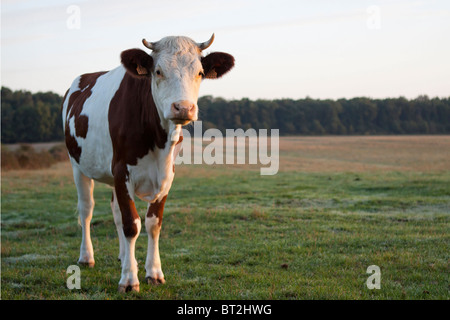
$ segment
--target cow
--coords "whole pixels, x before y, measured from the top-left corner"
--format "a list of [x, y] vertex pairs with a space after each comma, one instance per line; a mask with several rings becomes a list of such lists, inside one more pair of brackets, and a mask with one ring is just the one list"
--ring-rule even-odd
[[135, 207], [135, 196], [148, 203], [145, 218], [145, 228], [148, 235], [148, 248], [145, 266], [147, 284], [164, 284], [165, 280], [162, 270], [159, 252], [159, 238], [165, 202], [174, 178], [174, 161], [180, 149], [182, 140], [182, 126], [198, 119], [198, 108], [197, 103], [200, 84], [203, 79], [218, 79], [234, 67], [234, 56], [221, 52], [213, 52], [204, 56], [202, 52], [214, 42], [214, 33], [207, 42], [198, 43], [187, 37], [179, 36], [166, 37], [156, 42], [141, 41], [150, 50], [150, 54], [140, 49], [131, 49], [121, 52], [121, 65], [110, 71], [84, 74], [76, 78], [64, 96], [62, 108], [63, 127], [78, 197], [77, 207], [82, 234], [78, 264], [93, 267], [95, 263], [90, 228], [94, 205], [93, 191], [95, 180], [112, 186], [111, 207], [119, 239], [119, 258], [122, 268], [118, 292], [139, 291], [138, 268], [135, 256], [135, 242], [141, 230], [141, 219]]

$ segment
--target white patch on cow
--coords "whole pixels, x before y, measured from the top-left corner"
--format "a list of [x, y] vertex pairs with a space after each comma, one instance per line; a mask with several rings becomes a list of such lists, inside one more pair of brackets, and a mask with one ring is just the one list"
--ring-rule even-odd
[[146, 216], [145, 221], [145, 225], [147, 233], [150, 235], [152, 234], [152, 230], [154, 226], [158, 225], [159, 221], [159, 218], [153, 215], [149, 217]]
[[182, 131], [181, 125], [177, 125], [175, 129], [175, 130], [172, 131], [171, 137], [171, 141], [177, 143], [179, 140], [181, 133], [181, 129]]
[[142, 219], [138, 218], [134, 220], [134, 222], [136, 225], [139, 231], [141, 228], [141, 220]]
[[78, 138], [77, 140], [82, 149], [80, 160], [80, 165], [83, 169], [85, 175], [89, 176], [98, 181], [113, 185], [113, 177], [111, 169], [111, 164], [113, 155], [113, 151], [109, 128], [108, 114], [110, 103], [118, 89], [126, 72], [122, 65], [98, 78], [95, 85], [92, 89], [92, 94], [85, 102], [81, 115], [86, 115], [89, 119], [89, 125], [86, 139]]
[[[75, 117], [73, 117], [69, 119], [68, 123], [69, 127], [70, 135], [75, 136], [73, 137], [77, 138], [75, 132]], [[78, 140], [77, 141], [78, 143]]]
[[[129, 286], [132, 287], [139, 286], [139, 281], [137, 276], [138, 272], [138, 266], [137, 261], [135, 258], [135, 245], [137, 237], [139, 233], [134, 237], [125, 239], [126, 245], [125, 243], [124, 258], [122, 264], [122, 269], [121, 278], [119, 282], [119, 287], [125, 288]], [[138, 225], [139, 227], [138, 231], [140, 231], [140, 220]]]

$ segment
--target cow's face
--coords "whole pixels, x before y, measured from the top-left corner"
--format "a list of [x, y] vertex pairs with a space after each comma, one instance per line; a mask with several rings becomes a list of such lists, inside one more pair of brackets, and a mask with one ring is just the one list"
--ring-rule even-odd
[[137, 77], [150, 77], [153, 98], [161, 118], [165, 121], [170, 121], [176, 125], [185, 125], [198, 119], [198, 108], [197, 103], [200, 85], [201, 81], [206, 78], [211, 79], [219, 78], [231, 69], [234, 65], [234, 58], [228, 54], [217, 51], [202, 58], [202, 51], [211, 45], [214, 38], [214, 34], [209, 41], [199, 44], [186, 37], [166, 37], [155, 43], [150, 43], [143, 40], [144, 45], [153, 51], [151, 56], [141, 50], [133, 49], [122, 52], [122, 61], [128, 72]]

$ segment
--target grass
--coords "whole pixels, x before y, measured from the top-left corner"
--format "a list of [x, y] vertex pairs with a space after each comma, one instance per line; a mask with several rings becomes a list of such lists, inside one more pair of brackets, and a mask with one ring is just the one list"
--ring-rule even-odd
[[[3, 299], [339, 299], [449, 299], [449, 254], [450, 170], [416, 170], [415, 164], [425, 167], [420, 159], [403, 163], [397, 161], [398, 170], [360, 169], [371, 161], [373, 152], [359, 158], [357, 170], [351, 170], [353, 164], [341, 169], [326, 170], [326, 165], [320, 170], [295, 170], [292, 158], [296, 152], [299, 157], [320, 158], [319, 154], [301, 149], [301, 142], [289, 142], [295, 144], [288, 155], [281, 152], [281, 157], [289, 160], [285, 167], [281, 161], [280, 172], [274, 176], [260, 176], [258, 168], [251, 170], [241, 167], [194, 165], [179, 166], [173, 186], [166, 203], [160, 246], [161, 258], [167, 283], [161, 286], [144, 284], [147, 237], [144, 227], [136, 245], [141, 292], [123, 295], [117, 293], [120, 270], [117, 235], [109, 205], [111, 189], [98, 183], [95, 190], [96, 205], [92, 226], [92, 233], [96, 264], [95, 268], [81, 268], [81, 290], [70, 290], [66, 288], [67, 267], [77, 262], [82, 231], [77, 224], [76, 195], [69, 164], [64, 162], [40, 171], [11, 171], [2, 173], [1, 295]], [[381, 290], [370, 290], [366, 287], [367, 269], [372, 264], [381, 268]], [[395, 154], [405, 155], [396, 144], [380, 145], [389, 162], [395, 163]], [[323, 162], [341, 160], [339, 151], [322, 157]], [[316, 143], [318, 147], [329, 145], [334, 138], [324, 138]], [[138, 202], [138, 208], [144, 214], [145, 203]], [[447, 153], [443, 148], [436, 148], [435, 153]]]

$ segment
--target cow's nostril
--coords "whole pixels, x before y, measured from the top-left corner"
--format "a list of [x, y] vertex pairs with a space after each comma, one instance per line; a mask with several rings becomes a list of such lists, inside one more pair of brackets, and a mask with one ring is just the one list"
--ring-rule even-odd
[[172, 105], [173, 107], [176, 111], [180, 111], [180, 108], [178, 104], [176, 103], [175, 103]]

